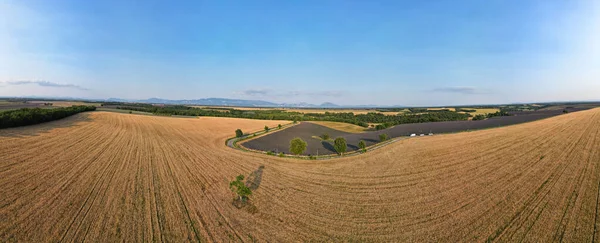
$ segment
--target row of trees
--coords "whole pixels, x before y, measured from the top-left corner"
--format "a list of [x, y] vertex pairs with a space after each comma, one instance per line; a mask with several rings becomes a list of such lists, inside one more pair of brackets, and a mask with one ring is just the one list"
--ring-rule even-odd
[[480, 120], [485, 120], [485, 119], [494, 117], [499, 116], [510, 116], [510, 114], [508, 112], [504, 111], [501, 110], [494, 113], [482, 114], [475, 115], [472, 119], [473, 121]]
[[[300, 155], [305, 151], [307, 147], [307, 143], [303, 140], [298, 137], [291, 140], [289, 149], [292, 154], [296, 155]], [[333, 146], [337, 153], [342, 156], [346, 152], [347, 148], [347, 143], [345, 138], [341, 137], [337, 137], [333, 142]], [[363, 140], [359, 140], [358, 146], [362, 152], [366, 152], [366, 142]], [[379, 137], [380, 141], [383, 142], [389, 139], [388, 134], [380, 134]], [[322, 139], [326, 140], [330, 139], [328, 134], [324, 134], [320, 136]]]
[[178, 105], [166, 106], [155, 106], [147, 104], [122, 104], [122, 106], [117, 106], [116, 109], [122, 109], [146, 112], [163, 115], [202, 116], [225, 117], [271, 120], [315, 121], [328, 121], [349, 123], [364, 127], [368, 127], [368, 123], [378, 123], [383, 125], [378, 128], [382, 128], [400, 124], [429, 122], [448, 121], [467, 120], [470, 115], [446, 110], [442, 110], [430, 111], [417, 108], [412, 108], [412, 113], [393, 115], [385, 115], [381, 113], [374, 112], [365, 114], [355, 114], [351, 112], [346, 112], [334, 113], [330, 112], [320, 113], [310, 113], [290, 112], [282, 110], [239, 110], [231, 108], [208, 109], [191, 107]]
[[0, 112], [0, 128], [16, 127], [21, 126], [37, 124], [41, 123], [60, 119], [77, 114], [78, 113], [88, 111], [92, 111], [96, 110], [96, 106], [70, 106], [72, 107], [54, 108], [50, 109], [34, 108], [22, 108], [22, 109]]
[[[237, 129], [235, 132], [237, 138], [240, 138], [244, 136], [244, 134], [242, 130], [241, 129]], [[264, 130], [265, 132], [269, 132], [270, 130], [270, 128], [269, 127], [265, 125]], [[280, 124], [278, 124], [277, 128], [280, 129], [282, 129], [282, 125]]]

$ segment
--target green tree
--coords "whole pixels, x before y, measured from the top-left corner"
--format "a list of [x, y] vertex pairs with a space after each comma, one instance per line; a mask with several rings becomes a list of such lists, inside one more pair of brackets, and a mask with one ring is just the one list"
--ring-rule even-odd
[[325, 133], [323, 134], [322, 134], [321, 138], [324, 140], [329, 140], [330, 138], [329, 134]]
[[278, 129], [281, 129], [282, 127], [282, 125], [280, 124], [278, 124]]
[[265, 132], [268, 132], [269, 131], [269, 127], [267, 126], [264, 127]]
[[244, 184], [243, 179], [244, 181], [244, 176], [240, 174], [240, 175], [237, 176], [235, 180], [230, 182], [229, 186], [231, 191], [235, 193], [241, 201], [246, 201], [248, 198], [252, 193], [252, 191]]
[[471, 119], [475, 121], [476, 120], [483, 120], [487, 117], [486, 116], [482, 114], [477, 114], [479, 115], [476, 115]]
[[293, 154], [298, 155], [302, 153], [306, 150], [307, 144], [307, 143], [300, 138], [297, 137], [297, 138], [292, 139], [290, 142], [290, 152]]
[[334, 148], [341, 156], [345, 151], [346, 153], [347, 145], [345, 138], [341, 137], [339, 137], [334, 140]]
[[388, 139], [388, 135], [386, 134], [380, 134], [379, 137], [380, 141], [382, 142], [387, 140]]
[[366, 152], [366, 144], [364, 140], [360, 140], [358, 145], [359, 147], [362, 151], [362, 152]]
[[243, 133], [241, 129], [238, 129], [234, 132], [236, 133], [236, 137], [240, 138], [241, 137], [243, 136]]

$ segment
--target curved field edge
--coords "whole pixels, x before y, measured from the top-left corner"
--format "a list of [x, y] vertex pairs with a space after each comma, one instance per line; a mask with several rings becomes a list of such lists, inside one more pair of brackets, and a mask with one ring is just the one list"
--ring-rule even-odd
[[[597, 241], [597, 215], [600, 172], [600, 108], [513, 126], [463, 133], [404, 140], [394, 143], [381, 152], [325, 161], [289, 160], [233, 150], [222, 144], [235, 129], [260, 130], [267, 121], [218, 118], [178, 119], [99, 112], [76, 116], [47, 124], [58, 127], [36, 134], [36, 126], [0, 132], [0, 219], [0, 241], [256, 241], [540, 241]], [[246, 175], [261, 170], [259, 185], [250, 198], [257, 210], [238, 209], [230, 203], [233, 196], [227, 187], [230, 180], [238, 174]]]
[[[402, 139], [407, 139], [405, 138], [394, 138], [365, 147], [366, 151], [364, 152], [358, 150], [354, 151], [347, 152], [342, 155], [335, 154], [319, 155], [310, 156], [306, 155], [301, 155], [283, 154], [283, 156], [275, 153], [269, 156], [277, 156], [282, 158], [286, 158], [308, 160], [315, 160], [336, 159], [345, 157], [354, 156], [362, 154], [376, 150]], [[241, 151], [266, 155], [269, 155], [268, 151], [261, 150], [249, 148], [243, 145], [243, 143], [248, 142], [254, 139], [269, 135], [269, 134], [260, 132], [260, 135], [255, 137], [248, 136], [241, 138], [234, 137], [226, 140], [226, 145], [231, 148]], [[292, 125], [273, 131], [276, 132], [292, 126], [297, 124], [290, 124]]]
[[[357, 134], [334, 129], [330, 126], [311, 121], [309, 122], [302, 122], [303, 126], [296, 127], [286, 131], [285, 135], [278, 131], [242, 140], [227, 144], [229, 147], [248, 152], [267, 154], [271, 151], [275, 156], [279, 152], [284, 152], [284, 158], [305, 159], [334, 159], [350, 156], [353, 156], [364, 153], [358, 147], [358, 143], [361, 139], [367, 143], [367, 153], [403, 139], [417, 139], [430, 135], [417, 133], [415, 138], [407, 135], [398, 135], [397, 131], [392, 131], [396, 126], [383, 130]], [[488, 125], [490, 127], [476, 128], [472, 128], [471, 126], [455, 127], [456, 131], [451, 131], [436, 133], [436, 137], [443, 134], [451, 134], [477, 131], [519, 125], [551, 118], [558, 115], [547, 117], [540, 117], [528, 118], [515, 124], [500, 125], [496, 124]], [[348, 150], [341, 157], [333, 148], [330, 141], [327, 145], [332, 148], [326, 148], [323, 140], [315, 141], [323, 133], [327, 133], [335, 137], [346, 137], [348, 145]], [[298, 136], [309, 144], [304, 153], [297, 155], [288, 154], [288, 147], [289, 141]], [[429, 126], [445, 126], [444, 122], [433, 122], [429, 123], [402, 124], [397, 126], [410, 126], [414, 125], [418, 126], [422, 125]], [[378, 137], [381, 133], [387, 135], [390, 131], [397, 134], [388, 138], [388, 140], [381, 142]], [[307, 129], [308, 124], [315, 124]], [[462, 121], [470, 124], [473, 121]], [[399, 130], [405, 130], [403, 127]]]

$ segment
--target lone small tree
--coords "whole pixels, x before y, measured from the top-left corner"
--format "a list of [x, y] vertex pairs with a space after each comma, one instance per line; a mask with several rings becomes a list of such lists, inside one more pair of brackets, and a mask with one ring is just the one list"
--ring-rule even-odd
[[360, 140], [358, 144], [359, 148], [363, 151], [361, 152], [366, 152], [366, 144], [364, 140]]
[[388, 135], [386, 134], [380, 134], [379, 137], [380, 141], [382, 142], [387, 140], [388, 139]]
[[278, 124], [278, 129], [281, 129], [282, 127], [282, 125], [280, 124]]
[[243, 133], [241, 129], [238, 129], [234, 132], [236, 133], [236, 137], [238, 137], [238, 138], [243, 136]]
[[264, 127], [265, 132], [268, 132], [269, 131], [269, 127], [267, 126]]
[[325, 134], [322, 134], [321, 138], [324, 140], [329, 140], [330, 138], [329, 134], [327, 133], [323, 133]]
[[235, 180], [230, 182], [229, 186], [231, 191], [235, 193], [238, 197], [239, 200], [243, 202], [247, 200], [248, 198], [252, 193], [252, 191], [244, 184], [243, 179], [244, 181], [244, 176], [240, 174], [240, 175], [237, 176]]
[[298, 155], [302, 153], [306, 150], [307, 144], [307, 143], [300, 138], [297, 137], [297, 138], [292, 139], [290, 142], [290, 152], [293, 154]]
[[341, 137], [337, 137], [334, 141], [334, 149], [341, 155], [345, 152], [347, 148], [347, 144], [345, 138]]

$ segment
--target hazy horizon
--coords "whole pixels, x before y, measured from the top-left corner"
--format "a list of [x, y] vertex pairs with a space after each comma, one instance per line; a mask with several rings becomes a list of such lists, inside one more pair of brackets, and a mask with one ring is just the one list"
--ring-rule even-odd
[[35, 96], [54, 97], [146, 99], [154, 97], [173, 100], [215, 98], [262, 100], [277, 103], [333, 103], [346, 106], [361, 105], [443, 106], [449, 105], [528, 103], [600, 100], [600, 12], [600, 2], [591, 0], [561, 1], [451, 1], [425, 2], [389, 1], [369, 2], [328, 1], [278, 2], [228, 2], [207, 1], [178, 3], [152, 1], [141, 4], [130, 1], [81, 2], [75, 1], [8, 0], [0, 4], [0, 96]]

